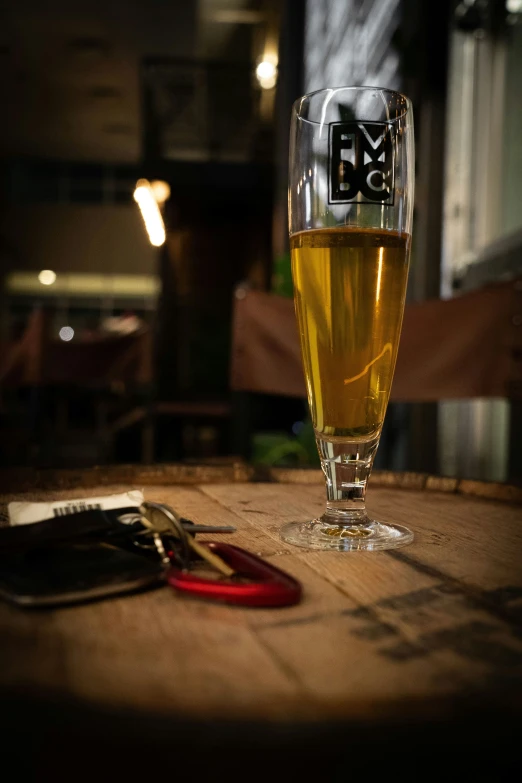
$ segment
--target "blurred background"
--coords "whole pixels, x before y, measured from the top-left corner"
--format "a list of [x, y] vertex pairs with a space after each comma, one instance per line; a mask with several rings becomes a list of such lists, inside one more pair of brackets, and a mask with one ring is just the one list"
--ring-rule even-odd
[[[175, 0], [4, 0], [0, 10], [0, 97], [4, 108], [0, 134], [0, 457], [3, 466], [80, 467], [113, 462], [228, 461], [239, 457], [266, 464], [317, 465], [317, 458], [296, 358], [286, 211], [290, 104], [303, 93], [324, 87], [368, 84], [399, 89], [413, 98], [416, 127], [417, 179], [413, 253], [408, 295], [412, 318], [431, 300], [473, 302], [477, 292], [490, 291], [499, 312], [494, 332], [487, 326], [488, 351], [503, 357], [502, 378], [490, 384], [488, 367], [481, 368], [486, 326], [474, 328], [475, 313], [490, 306], [467, 306], [454, 332], [431, 330], [429, 359], [440, 352], [440, 384], [393, 396], [376, 467], [482, 479], [522, 482], [522, 337], [522, 0]], [[445, 369], [445, 354], [453, 340], [469, 334], [464, 347], [482, 380], [468, 389]], [[278, 378], [268, 379], [279, 358]], [[407, 379], [408, 365], [397, 367]]]

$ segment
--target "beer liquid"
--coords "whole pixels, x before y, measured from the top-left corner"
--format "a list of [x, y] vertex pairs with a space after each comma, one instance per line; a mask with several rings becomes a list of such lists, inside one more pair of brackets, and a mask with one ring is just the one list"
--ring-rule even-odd
[[297, 314], [308, 395], [314, 427], [318, 436], [365, 440], [379, 434], [384, 419], [390, 392], [400, 336], [406, 291], [410, 245], [410, 235], [374, 229], [355, 229], [342, 227], [301, 232], [291, 237], [292, 266]]

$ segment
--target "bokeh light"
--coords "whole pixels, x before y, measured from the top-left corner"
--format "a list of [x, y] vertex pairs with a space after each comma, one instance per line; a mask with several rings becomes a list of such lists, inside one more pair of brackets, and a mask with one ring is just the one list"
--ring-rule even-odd
[[164, 244], [166, 237], [165, 227], [159, 207], [153, 191], [149, 182], [145, 179], [141, 179], [137, 183], [134, 193], [134, 198], [140, 209], [151, 244], [157, 248]]
[[259, 63], [256, 69], [256, 76], [262, 89], [270, 89], [275, 86], [277, 79], [277, 68], [275, 63], [269, 60], [264, 60]]
[[73, 328], [69, 326], [63, 326], [59, 332], [59, 336], [61, 340], [67, 342], [73, 339], [75, 333]]
[[50, 285], [54, 284], [57, 278], [56, 273], [52, 270], [46, 269], [39, 272], [38, 278], [39, 282], [43, 285]]
[[163, 205], [170, 197], [171, 191], [170, 187], [168, 183], [162, 180], [153, 180], [150, 184], [153, 194], [158, 204]]

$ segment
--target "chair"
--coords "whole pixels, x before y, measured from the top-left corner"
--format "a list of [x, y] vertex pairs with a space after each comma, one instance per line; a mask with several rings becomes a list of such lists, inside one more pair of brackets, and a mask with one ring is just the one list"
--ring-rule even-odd
[[26, 417], [31, 461], [37, 458], [34, 451], [43, 423], [47, 424], [44, 399], [51, 403], [54, 410], [53, 430], [50, 439], [53, 443], [68, 430], [70, 400], [81, 392], [86, 392], [94, 406], [95, 420], [95, 437], [102, 455], [110, 448], [109, 443], [114, 435], [108, 422], [116, 407], [121, 407], [124, 390], [134, 402], [137, 396], [145, 401], [151, 397], [152, 375], [152, 338], [150, 330], [145, 328], [133, 334], [114, 337], [99, 336], [87, 341], [76, 340], [69, 342], [53, 339], [50, 333], [50, 313], [37, 308], [31, 315], [26, 328], [20, 339], [9, 344], [4, 348], [0, 361], [0, 386], [2, 393], [28, 391], [28, 407]]
[[[401, 340], [391, 397], [392, 401], [414, 403], [436, 402], [441, 400], [503, 397], [510, 400], [512, 421], [511, 473], [522, 473], [519, 450], [514, 446], [515, 434], [520, 429], [522, 392], [522, 278], [512, 281], [496, 283], [449, 300], [432, 300], [406, 306]], [[240, 396], [236, 427], [239, 431], [246, 426], [246, 402], [241, 397], [251, 392], [299, 397], [306, 396], [293, 301], [265, 293], [240, 289], [235, 299], [232, 344], [231, 389]]]

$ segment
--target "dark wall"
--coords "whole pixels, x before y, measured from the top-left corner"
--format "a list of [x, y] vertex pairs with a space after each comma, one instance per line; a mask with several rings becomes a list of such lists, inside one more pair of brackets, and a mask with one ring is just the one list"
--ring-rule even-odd
[[164, 397], [193, 395], [207, 397], [227, 391], [233, 290], [239, 282], [246, 280], [259, 287], [265, 287], [268, 279], [271, 249], [272, 194], [272, 171], [271, 166], [211, 164], [176, 164], [176, 175], [170, 174], [172, 193], [167, 212], [168, 236], [161, 263], [163, 292], [158, 321], [158, 371], [159, 393]]

